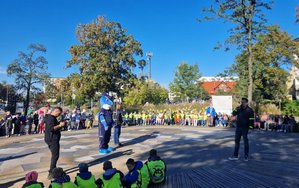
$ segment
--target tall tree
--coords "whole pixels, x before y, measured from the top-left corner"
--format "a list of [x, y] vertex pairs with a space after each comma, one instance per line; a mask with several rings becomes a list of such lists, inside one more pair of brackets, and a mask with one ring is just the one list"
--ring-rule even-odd
[[47, 59], [42, 55], [46, 53], [46, 48], [41, 44], [30, 44], [28, 48], [28, 53], [23, 52], [19, 52], [18, 58], [8, 65], [7, 72], [8, 76], [14, 76], [16, 85], [18, 89], [23, 90], [26, 92], [25, 104], [24, 105], [25, 109], [24, 113], [27, 114], [28, 109], [30, 100], [30, 94], [32, 90], [38, 90], [35, 84], [41, 84], [46, 81], [49, 76], [47, 72]]
[[248, 89], [247, 93], [249, 102], [252, 103], [253, 85], [253, 64], [254, 58], [252, 50], [253, 45], [257, 35], [261, 33], [265, 28], [265, 24], [266, 20], [263, 11], [265, 9], [271, 9], [270, 5], [273, 3], [266, 0], [214, 0], [214, 2], [209, 8], [203, 9], [204, 12], [213, 14], [210, 16], [206, 16], [203, 20], [209, 20], [219, 18], [225, 22], [229, 21], [236, 26], [232, 28], [229, 31], [231, 35], [225, 42], [226, 46], [226, 49], [229, 49], [229, 45], [235, 45], [238, 49], [243, 50], [245, 49], [248, 53], [247, 60], [247, 65], [248, 79], [247, 77], [248, 85]]
[[[287, 94], [286, 84], [289, 73], [288, 68], [293, 65], [299, 68], [299, 61], [294, 59], [294, 55], [299, 55], [299, 43], [295, 41], [289, 36], [287, 32], [282, 31], [276, 26], [268, 27], [268, 32], [265, 34], [259, 36], [256, 43], [253, 47], [253, 54], [255, 57], [253, 64], [254, 65], [253, 72], [253, 92], [256, 102], [260, 102], [265, 99], [270, 100], [284, 99]], [[243, 51], [243, 53], [236, 58], [236, 62], [230, 69], [231, 73], [235, 73], [239, 75], [240, 81], [238, 85], [240, 92], [244, 93], [246, 89], [246, 82], [241, 80], [246, 80], [247, 76], [247, 72], [243, 70], [246, 69], [246, 61], [245, 61], [248, 57], [248, 51]]]
[[[79, 65], [80, 75], [80, 90], [91, 99], [96, 92], [111, 91], [121, 93], [121, 88], [126, 85], [127, 85], [130, 80], [135, 77], [134, 70], [137, 65], [137, 62], [134, 57], [143, 55], [141, 44], [130, 35], [128, 35], [126, 29], [122, 28], [121, 23], [112, 22], [107, 20], [100, 15], [96, 20], [91, 23], [85, 24], [80, 24], [77, 28], [77, 37], [79, 41], [79, 45], [74, 45], [70, 47], [69, 52], [71, 53], [72, 59], [68, 61], [67, 66], [68, 67], [75, 65]], [[145, 66], [142, 62], [139, 65], [140, 69]]]
[[172, 92], [182, 100], [195, 99], [199, 99], [205, 92], [203, 88], [199, 85], [198, 84], [199, 79], [201, 76], [199, 72], [199, 69], [197, 65], [190, 65], [185, 62], [182, 62], [176, 69], [174, 79], [170, 84], [170, 88], [171, 92]]

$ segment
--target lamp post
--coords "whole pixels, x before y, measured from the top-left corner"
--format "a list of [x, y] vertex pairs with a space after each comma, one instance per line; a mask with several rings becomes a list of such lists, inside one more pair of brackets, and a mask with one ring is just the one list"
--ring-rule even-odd
[[153, 55], [153, 53], [151, 52], [147, 52], [146, 54], [148, 62], [149, 62], [149, 80], [151, 80], [151, 59]]
[[9, 89], [9, 85], [7, 83], [7, 87], [6, 98], [6, 104], [5, 104], [7, 108], [8, 104], [8, 97]]

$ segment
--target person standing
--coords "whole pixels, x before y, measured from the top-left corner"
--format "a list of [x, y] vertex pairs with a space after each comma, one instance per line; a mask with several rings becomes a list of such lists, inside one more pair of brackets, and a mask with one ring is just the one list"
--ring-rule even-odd
[[206, 109], [206, 115], [208, 116], [207, 120], [208, 118], [207, 125], [210, 126], [215, 126], [214, 121], [215, 118], [217, 114], [216, 115], [216, 111], [211, 102], [210, 106]]
[[246, 98], [242, 98], [241, 105], [233, 112], [233, 116], [236, 116], [236, 123], [235, 142], [235, 146], [234, 153], [232, 157], [229, 157], [229, 160], [238, 160], [239, 158], [238, 156], [240, 143], [241, 137], [243, 137], [244, 145], [244, 160], [247, 161], [249, 160], [249, 143], [247, 135], [248, 133], [249, 128], [253, 126], [254, 122], [254, 113], [252, 109], [248, 105], [248, 99]]
[[61, 137], [61, 128], [66, 124], [62, 121], [63, 122], [58, 122], [57, 117], [59, 117], [62, 113], [62, 108], [60, 107], [55, 107], [51, 113], [52, 114], [47, 114], [44, 119], [45, 125], [45, 133], [44, 140], [48, 146], [49, 149], [51, 153], [51, 160], [49, 172], [48, 179], [52, 179], [53, 175], [53, 169], [56, 168], [56, 165], [59, 158], [59, 154], [60, 146], [59, 142]]
[[39, 133], [38, 132], [39, 118], [38, 112], [36, 111], [35, 110], [33, 117], [33, 122], [35, 126], [34, 131], [35, 134]]
[[6, 137], [10, 137], [12, 135], [13, 123], [13, 118], [9, 110], [6, 114], [5, 119], [4, 117], [5, 123], [5, 125]]
[[116, 120], [115, 122], [114, 133], [114, 143], [116, 146], [117, 144], [119, 148], [120, 147], [123, 145], [119, 142], [119, 138], [121, 133], [121, 127], [123, 122], [122, 115], [122, 106], [121, 104], [117, 104]]

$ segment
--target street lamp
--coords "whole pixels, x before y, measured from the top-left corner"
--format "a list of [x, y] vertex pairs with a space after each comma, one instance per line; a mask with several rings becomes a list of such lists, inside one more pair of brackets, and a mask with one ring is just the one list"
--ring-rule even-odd
[[9, 89], [9, 85], [7, 83], [7, 88], [6, 99], [6, 103], [5, 105], [7, 108], [8, 104], [8, 97]]
[[149, 80], [151, 80], [151, 59], [153, 55], [153, 53], [152, 52], [148, 52], [146, 53], [147, 59], [149, 62]]

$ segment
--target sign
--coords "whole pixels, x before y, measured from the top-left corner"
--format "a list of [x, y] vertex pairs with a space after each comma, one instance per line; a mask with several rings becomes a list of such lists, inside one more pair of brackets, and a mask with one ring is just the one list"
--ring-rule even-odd
[[216, 113], [220, 113], [231, 114], [232, 112], [232, 96], [216, 96], [212, 95], [212, 102], [214, 109], [215, 107]]
[[20, 103], [16, 103], [16, 113], [23, 113], [24, 111], [24, 103], [22, 102], [18, 102]]

